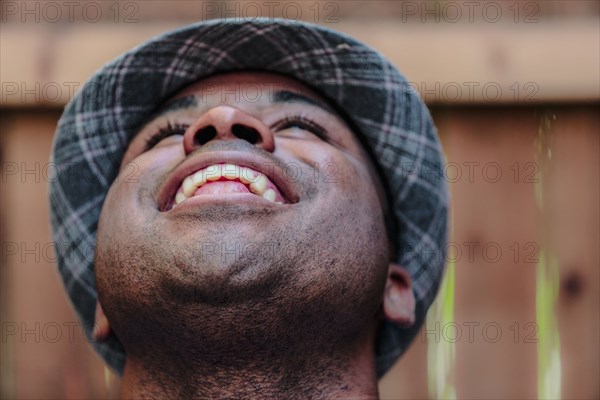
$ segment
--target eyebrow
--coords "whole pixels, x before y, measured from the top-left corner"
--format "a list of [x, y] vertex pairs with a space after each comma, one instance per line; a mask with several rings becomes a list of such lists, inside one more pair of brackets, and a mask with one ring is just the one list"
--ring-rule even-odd
[[274, 93], [273, 98], [273, 103], [293, 103], [295, 102], [302, 103], [318, 107], [330, 113], [334, 112], [328, 105], [322, 102], [310, 97], [303, 95], [299, 93], [293, 92], [286, 90], [281, 90]]
[[183, 109], [196, 107], [199, 103], [199, 97], [192, 95], [179, 98], [167, 102], [162, 106], [159, 109], [155, 114], [154, 117], [161, 116], [171, 111]]
[[[329, 113], [334, 113], [332, 109], [325, 103], [313, 98], [306, 96], [302, 94], [286, 90], [279, 90], [274, 93], [272, 100], [274, 104], [297, 103], [301, 103], [321, 108]], [[159, 117], [172, 111], [197, 107], [200, 102], [201, 96], [195, 95], [189, 95], [184, 97], [178, 98], [167, 102], [157, 110], [152, 117], [153, 119]]]

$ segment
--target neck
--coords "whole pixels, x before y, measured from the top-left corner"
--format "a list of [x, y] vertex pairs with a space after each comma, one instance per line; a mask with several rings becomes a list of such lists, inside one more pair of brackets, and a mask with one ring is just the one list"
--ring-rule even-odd
[[378, 399], [378, 392], [372, 338], [372, 334], [350, 352], [342, 350], [323, 353], [322, 348], [318, 353], [299, 349], [290, 349], [284, 354], [266, 354], [251, 358], [241, 355], [236, 363], [228, 361], [219, 364], [212, 356], [207, 362], [196, 357], [190, 360], [174, 359], [169, 360], [152, 358], [152, 354], [142, 358], [128, 357], [121, 386], [120, 397], [129, 399], [138, 398], [171, 398], [175, 399], [204, 398], [238, 398], [271, 399], [275, 398], [298, 399], [312, 398], [317, 399], [349, 398], [358, 399]]

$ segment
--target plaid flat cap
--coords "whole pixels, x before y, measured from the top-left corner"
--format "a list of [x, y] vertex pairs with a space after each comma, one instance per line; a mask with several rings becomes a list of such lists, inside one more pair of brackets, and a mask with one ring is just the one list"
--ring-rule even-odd
[[350, 37], [320, 26], [301, 22], [276, 19], [233, 20], [221, 19], [200, 22], [156, 37], [124, 54], [98, 70], [66, 107], [57, 127], [51, 158], [58, 173], [49, 186], [52, 230], [57, 252], [58, 268], [71, 301], [93, 346], [111, 367], [121, 375], [125, 360], [124, 348], [114, 336], [107, 342], [92, 342], [91, 335], [94, 321], [96, 294], [94, 267], [95, 240], [100, 211], [108, 190], [118, 173], [121, 160], [129, 141], [160, 103], [187, 85], [207, 76], [223, 72], [246, 70], [259, 70], [286, 75], [307, 84], [345, 113], [347, 119], [364, 142], [385, 178], [396, 232], [393, 239], [397, 262], [409, 270], [417, 303], [415, 325], [407, 329], [385, 321], [378, 333], [376, 348], [377, 375], [381, 378], [408, 346], [418, 331], [439, 287], [444, 266], [447, 235], [448, 193], [443, 173], [443, 154], [430, 114], [418, 95], [393, 65], [376, 51]]

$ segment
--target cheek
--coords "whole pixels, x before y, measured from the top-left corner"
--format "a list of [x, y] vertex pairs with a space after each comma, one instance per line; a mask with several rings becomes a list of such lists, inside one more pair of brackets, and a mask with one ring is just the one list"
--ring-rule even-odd
[[170, 145], [159, 145], [155, 148], [145, 153], [134, 153], [130, 148], [127, 152], [122, 161], [119, 177], [127, 171], [132, 175], [137, 175], [149, 170], [163, 169], [172, 167], [185, 158], [185, 154], [182, 146], [178, 142]]
[[329, 212], [333, 214], [341, 232], [346, 234], [355, 245], [362, 248], [370, 248], [377, 260], [382, 258], [387, 261], [388, 244], [383, 210], [377, 188], [364, 160], [340, 152], [335, 156], [331, 158], [327, 168], [321, 171], [321, 177], [323, 181], [324, 193], [328, 197], [326, 201], [331, 207]]
[[125, 157], [119, 174], [113, 183], [107, 196], [107, 202], [110, 197], [118, 198], [119, 204], [127, 204], [127, 200], [133, 198], [141, 192], [155, 189], [162, 179], [167, 174], [184, 158], [184, 153], [180, 146], [165, 146], [142, 154], [129, 161]]
[[377, 186], [369, 172], [369, 168], [365, 161], [348, 153], [338, 151], [330, 154], [319, 163], [319, 181], [332, 192], [344, 197], [354, 207], [370, 214], [382, 215]]
[[386, 254], [387, 238], [383, 211], [380, 196], [375, 182], [369, 171], [368, 161], [347, 151], [339, 150], [330, 146], [304, 146], [294, 155], [315, 168], [310, 178], [311, 184], [316, 184], [315, 197], [311, 199], [312, 204], [304, 215], [307, 221], [317, 221], [316, 226], [329, 227], [331, 235], [342, 236], [361, 244], [367, 244], [372, 247], [377, 247], [377, 254]]
[[[150, 194], [154, 186], [149, 185], [156, 180], [151, 178], [157, 174], [145, 161], [138, 158], [133, 162], [136, 167], [125, 168], [112, 184], [104, 202], [98, 224], [95, 271], [99, 293], [108, 302], [108, 306], [118, 301], [119, 294], [126, 292], [136, 298], [143, 289], [143, 276], [139, 276], [140, 271], [136, 268], [129, 268], [136, 256], [132, 253], [146, 242], [144, 236], [147, 226], [152, 224], [154, 212], [158, 213], [157, 207]], [[127, 267], [122, 263], [127, 262]]]
[[164, 148], [143, 154], [123, 165], [119, 174], [111, 185], [104, 202], [99, 220], [98, 233], [106, 236], [124, 239], [133, 232], [139, 231], [141, 226], [147, 224], [153, 210], [159, 210], [156, 201], [156, 192], [168, 172], [176, 166], [180, 159], [181, 150], [173, 148]]
[[288, 146], [279, 146], [276, 155], [285, 160], [300, 161], [312, 167], [303, 169], [302, 175], [299, 180], [313, 189], [308, 197], [317, 203], [318, 207], [307, 210], [307, 220], [312, 212], [319, 214], [319, 218], [327, 217], [331, 219], [340, 218], [337, 223], [342, 224], [347, 219], [352, 224], [375, 228], [385, 231], [385, 226], [380, 196], [376, 185], [369, 171], [369, 164], [365, 157], [360, 155], [360, 149], [341, 150], [328, 144], [316, 142], [299, 145], [292, 143]]
[[[322, 142], [310, 142], [304, 143], [300, 146], [295, 142], [289, 142], [277, 147], [276, 156], [292, 165], [300, 162], [312, 167], [307, 169], [298, 178], [308, 184], [326, 185], [339, 186], [349, 189], [354, 185], [368, 177], [366, 170], [352, 154], [338, 149]], [[290, 168], [290, 174], [296, 176], [291, 172], [296, 172], [297, 168]]]

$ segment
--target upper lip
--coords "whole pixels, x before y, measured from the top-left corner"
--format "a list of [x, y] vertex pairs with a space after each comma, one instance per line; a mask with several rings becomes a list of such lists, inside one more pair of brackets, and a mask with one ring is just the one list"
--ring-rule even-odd
[[270, 158], [261, 157], [256, 155], [238, 151], [209, 151], [211, 152], [200, 153], [187, 159], [178, 166], [167, 178], [160, 188], [158, 194], [158, 205], [160, 211], [166, 211], [173, 200], [177, 191], [185, 178], [195, 172], [214, 164], [228, 163], [250, 168], [263, 174], [275, 184], [288, 203], [296, 203], [298, 200], [298, 192], [293, 182], [286, 178], [285, 173], [283, 173], [283, 164]]

